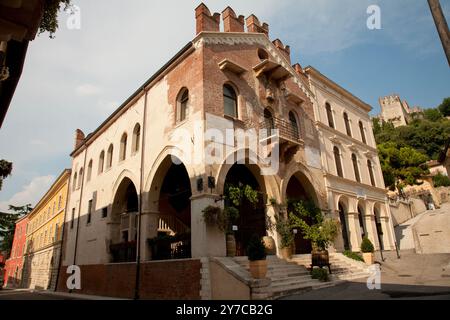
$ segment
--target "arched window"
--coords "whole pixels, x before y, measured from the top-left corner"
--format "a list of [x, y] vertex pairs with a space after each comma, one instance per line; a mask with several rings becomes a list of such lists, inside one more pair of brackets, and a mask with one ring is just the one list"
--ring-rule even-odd
[[82, 184], [83, 180], [83, 177], [84, 171], [82, 167], [79, 172], [78, 188], [80, 188]]
[[335, 128], [334, 123], [332, 111], [331, 106], [329, 103], [326, 103], [326, 108], [328, 123], [331, 128]]
[[138, 152], [140, 147], [140, 140], [141, 132], [141, 128], [139, 123], [137, 123], [134, 128], [133, 133], [132, 148], [132, 152]]
[[335, 163], [336, 165], [336, 170], [337, 174], [339, 177], [343, 177], [343, 172], [342, 168], [341, 157], [340, 153], [339, 148], [335, 146], [333, 150], [334, 152]]
[[73, 182], [72, 189], [74, 191], [76, 190], [77, 182], [77, 178], [78, 176], [76, 171], [73, 178]]
[[361, 135], [362, 142], [366, 144], [366, 140], [364, 128], [363, 124], [360, 120], [359, 122], [359, 126]]
[[89, 182], [91, 179], [92, 173], [93, 161], [92, 158], [89, 162], [88, 166], [87, 173], [86, 181]]
[[354, 170], [355, 178], [357, 182], [361, 182], [359, 170], [358, 164], [358, 160], [356, 155], [354, 154], [352, 154], [352, 161]]
[[234, 118], [238, 118], [237, 105], [237, 96], [235, 91], [231, 85], [225, 84], [223, 87], [224, 110], [224, 114], [230, 116]]
[[369, 171], [370, 181], [371, 179], [371, 184], [372, 186], [376, 186], [375, 178], [374, 177], [373, 168], [372, 164], [370, 160], [367, 161], [367, 166]]
[[113, 145], [111, 144], [108, 149], [107, 154], [106, 168], [108, 169], [112, 167], [113, 153]]
[[125, 132], [122, 136], [120, 143], [120, 152], [119, 161], [122, 161], [126, 159], [127, 140], [127, 135]]
[[105, 153], [104, 151], [101, 151], [99, 158], [98, 173], [99, 174], [100, 174], [104, 171], [104, 167]]
[[289, 114], [289, 119], [292, 131], [292, 135], [293, 134], [295, 138], [299, 138], [299, 128], [297, 122], [297, 120], [293, 111], [290, 111]]
[[274, 120], [272, 114], [270, 110], [266, 108], [264, 111], [264, 117], [265, 127], [267, 131], [267, 135], [268, 137], [272, 136], [272, 130], [275, 129], [275, 125]]
[[185, 88], [183, 88], [180, 92], [178, 96], [177, 103], [177, 122], [181, 122], [185, 120], [186, 120], [188, 112], [189, 91]]
[[344, 116], [344, 119], [346, 130], [347, 135], [351, 137], [352, 135], [350, 127], [350, 122], [348, 116], [349, 115], [345, 112], [343, 116]]

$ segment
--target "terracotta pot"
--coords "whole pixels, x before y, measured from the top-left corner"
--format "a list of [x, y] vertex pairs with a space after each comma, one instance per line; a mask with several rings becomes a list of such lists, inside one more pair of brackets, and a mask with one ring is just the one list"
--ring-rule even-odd
[[327, 250], [313, 250], [311, 254], [312, 256], [312, 265], [321, 267], [326, 266], [329, 264], [329, 254]]
[[235, 257], [236, 255], [236, 242], [235, 237], [233, 234], [229, 234], [227, 235], [226, 236], [226, 251], [227, 257]]
[[285, 247], [280, 249], [280, 251], [282, 258], [286, 260], [290, 260], [292, 258], [292, 254], [293, 250], [292, 251], [292, 246], [288, 246], [290, 247]]
[[364, 261], [367, 265], [373, 265], [374, 263], [374, 253], [370, 253], [371, 252], [367, 253], [362, 253]]
[[275, 241], [273, 238], [273, 237], [272, 237], [267, 236], [263, 237], [263, 242], [265, 246], [267, 254], [270, 255], [274, 255], [276, 254], [276, 250]]
[[267, 270], [267, 260], [258, 260], [256, 261], [249, 261], [249, 267], [252, 278], [257, 279], [264, 279], [266, 278]]

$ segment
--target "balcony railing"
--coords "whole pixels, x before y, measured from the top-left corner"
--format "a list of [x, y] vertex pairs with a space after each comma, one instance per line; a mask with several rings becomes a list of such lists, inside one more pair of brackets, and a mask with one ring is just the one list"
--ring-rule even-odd
[[295, 124], [289, 121], [274, 117], [270, 118], [266, 118], [263, 122], [260, 123], [260, 129], [266, 130], [266, 135], [262, 138], [267, 138], [274, 135], [273, 130], [278, 130], [278, 135], [281, 139], [300, 144], [301, 142], [301, 137], [299, 127]]

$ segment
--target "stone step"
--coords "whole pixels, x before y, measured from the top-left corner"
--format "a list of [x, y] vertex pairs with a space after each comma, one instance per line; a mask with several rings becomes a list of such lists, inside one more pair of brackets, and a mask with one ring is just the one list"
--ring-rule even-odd
[[311, 278], [311, 275], [305, 275], [303, 276], [292, 277], [280, 278], [271, 278], [271, 286], [273, 287], [285, 285], [296, 284], [301, 284], [305, 282], [309, 282], [312, 280], [316, 280]]

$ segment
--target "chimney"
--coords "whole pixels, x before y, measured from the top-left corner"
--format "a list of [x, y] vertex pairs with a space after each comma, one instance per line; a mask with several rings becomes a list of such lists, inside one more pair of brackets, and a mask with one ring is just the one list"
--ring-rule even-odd
[[269, 26], [267, 23], [263, 23], [263, 25], [261, 25], [258, 19], [255, 15], [251, 14], [246, 20], [247, 30], [249, 33], [263, 33], [267, 35], [265, 36], [269, 36]]
[[283, 55], [289, 62], [289, 63], [291, 62], [290, 53], [290, 47], [288, 46], [284, 46], [284, 45], [281, 40], [277, 39], [273, 41], [273, 43], [276, 47]]
[[77, 129], [75, 133], [75, 142], [74, 149], [77, 149], [83, 142], [85, 138], [85, 136], [82, 130], [78, 129]]
[[220, 14], [218, 13], [211, 14], [208, 8], [205, 4], [201, 3], [195, 10], [196, 20], [196, 34], [206, 31], [219, 32], [220, 30]]
[[293, 65], [293, 67], [297, 73], [297, 74], [302, 75], [304, 74], [304, 72], [300, 64], [298, 63], [297, 63]]
[[245, 22], [244, 20], [244, 16], [241, 15], [237, 18], [235, 13], [231, 7], [227, 7], [222, 13], [222, 15], [224, 26], [224, 32], [245, 32], [244, 27]]

